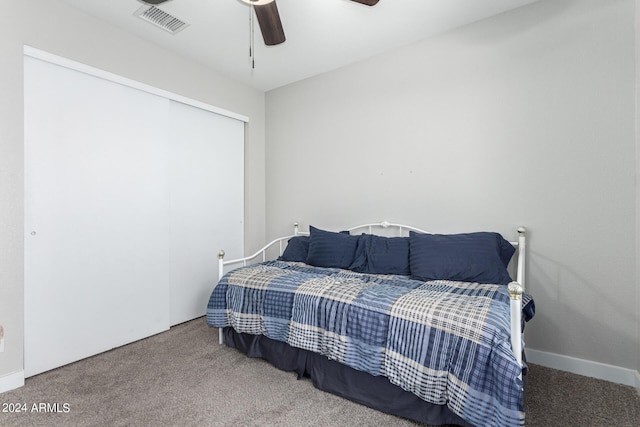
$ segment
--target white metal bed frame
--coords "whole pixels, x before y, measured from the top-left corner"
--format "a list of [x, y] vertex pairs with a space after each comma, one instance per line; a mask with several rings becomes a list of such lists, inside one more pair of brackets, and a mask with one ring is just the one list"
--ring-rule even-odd
[[[526, 233], [526, 227], [517, 227], [518, 240], [510, 242], [517, 250], [516, 281], [509, 283], [508, 288], [510, 299], [511, 343], [516, 360], [522, 367], [522, 354], [523, 346], [521, 325], [522, 311], [522, 294], [525, 289]], [[262, 262], [267, 261], [267, 251], [278, 243], [279, 247], [279, 255], [283, 254], [284, 247], [283, 243], [296, 236], [308, 236], [309, 232], [299, 231], [299, 225], [296, 221], [293, 234], [275, 239], [250, 256], [224, 261], [225, 251], [221, 249], [218, 254], [218, 265], [219, 279], [223, 276], [225, 266], [240, 264], [244, 265], [262, 255]], [[368, 230], [369, 234], [373, 234], [373, 229], [396, 229], [399, 236], [403, 236], [405, 232], [414, 231], [420, 233], [432, 234], [432, 233], [415, 227], [401, 224], [390, 223], [386, 221], [382, 222], [360, 225], [346, 229], [350, 232], [358, 230]], [[219, 329], [219, 339], [220, 345], [224, 343], [223, 329]]]

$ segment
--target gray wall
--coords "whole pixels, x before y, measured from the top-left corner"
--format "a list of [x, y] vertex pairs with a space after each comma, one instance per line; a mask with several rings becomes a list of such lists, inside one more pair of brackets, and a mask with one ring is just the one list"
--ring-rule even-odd
[[530, 231], [529, 289], [538, 302], [538, 315], [526, 331], [529, 348], [640, 370], [640, 283], [639, 190], [636, 183], [640, 150], [636, 150], [635, 119], [635, 42], [634, 21], [636, 0], [547, 0], [357, 64], [267, 93], [265, 122], [265, 95], [109, 26], [53, 0], [0, 0], [0, 14], [5, 19], [0, 34], [0, 324], [5, 325], [5, 352], [0, 354], [0, 377], [22, 370], [23, 282], [23, 138], [22, 47], [28, 45], [249, 116], [246, 136], [246, 252], [252, 252], [265, 238], [265, 199], [267, 238], [290, 232], [293, 220], [330, 229], [384, 219], [408, 223], [442, 232], [495, 230], [515, 239], [515, 226], [526, 225]]
[[266, 93], [267, 235], [273, 237], [289, 231], [294, 220], [333, 230], [369, 221], [387, 220], [411, 224], [440, 232], [495, 230], [514, 240], [519, 224], [530, 230], [529, 290], [537, 300], [538, 313], [527, 329], [527, 345], [532, 349], [638, 370], [639, 364], [636, 234], [635, 45], [635, 0], [544, 0], [438, 37]]
[[[102, 23], [55, 0], [0, 0], [0, 15], [4, 19], [0, 31], [0, 94], [0, 206], [0, 322], [5, 328], [5, 351], [0, 354], [0, 377], [23, 370], [23, 171], [23, 45], [28, 45], [163, 89], [251, 117], [246, 129], [245, 152], [246, 157], [245, 198], [245, 250], [254, 251], [265, 239], [265, 221], [264, 94], [214, 73], [204, 67], [127, 34], [116, 28]], [[215, 248], [212, 256], [215, 263]]]
[[635, 37], [636, 53], [636, 88], [635, 92], [636, 102], [636, 191], [636, 263], [635, 267], [637, 284], [636, 289], [636, 295], [637, 307], [636, 311], [638, 320], [638, 357], [636, 370], [640, 377], [640, 178], [640, 133], [638, 127], [638, 123], [640, 123], [640, 68], [638, 60], [640, 57], [640, 39], [638, 30], [640, 27], [640, 0], [635, 0], [635, 15], [636, 33]]

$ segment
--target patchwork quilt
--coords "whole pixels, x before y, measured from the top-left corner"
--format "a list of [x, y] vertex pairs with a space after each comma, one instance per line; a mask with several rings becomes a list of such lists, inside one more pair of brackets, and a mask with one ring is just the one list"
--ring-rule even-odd
[[[341, 269], [312, 267], [303, 263], [270, 261], [230, 271], [222, 278], [211, 294], [206, 314], [208, 324], [217, 327], [233, 327], [237, 332], [263, 335], [299, 348], [315, 352], [371, 375], [387, 377], [391, 382], [433, 404], [445, 405], [468, 422], [480, 426], [524, 426], [523, 385], [520, 376], [521, 370], [512, 352], [510, 340], [510, 301], [506, 286], [452, 281], [416, 281], [407, 276], [363, 274]], [[533, 316], [533, 301], [529, 295], [523, 295], [523, 311], [527, 320]]]

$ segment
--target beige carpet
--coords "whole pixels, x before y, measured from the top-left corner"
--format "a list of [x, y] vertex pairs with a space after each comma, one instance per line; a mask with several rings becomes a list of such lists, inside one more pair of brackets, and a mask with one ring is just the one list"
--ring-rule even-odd
[[[280, 371], [263, 361], [248, 358], [234, 350], [217, 344], [217, 329], [207, 328], [204, 319], [197, 319], [155, 336], [28, 379], [25, 387], [0, 395], [0, 405], [24, 404], [28, 412], [0, 413], [0, 426], [316, 426], [417, 426], [413, 422], [384, 414], [318, 390], [307, 380], [296, 380], [295, 374]], [[527, 426], [640, 426], [640, 400], [635, 389], [533, 365], [531, 369], [526, 398]], [[37, 412], [39, 408], [49, 412]]]

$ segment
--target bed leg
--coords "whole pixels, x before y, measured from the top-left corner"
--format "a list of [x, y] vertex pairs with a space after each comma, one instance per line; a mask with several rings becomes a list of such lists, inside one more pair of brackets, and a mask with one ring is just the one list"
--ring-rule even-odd
[[511, 310], [510, 314], [511, 326], [511, 344], [516, 359], [519, 365], [522, 366], [522, 352], [523, 348], [521, 323], [522, 309], [522, 295], [523, 291], [521, 286], [516, 282], [511, 282], [508, 286], [508, 290], [510, 298], [510, 306]]
[[219, 343], [220, 345], [224, 344], [224, 338], [223, 329], [221, 328], [219, 328]]

